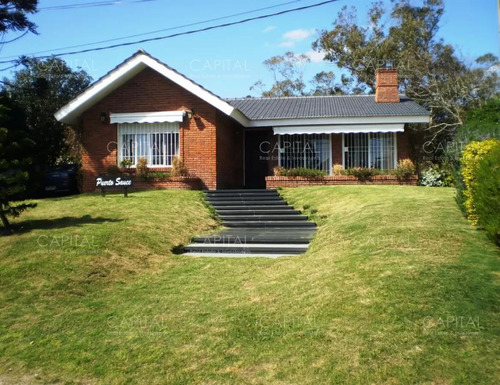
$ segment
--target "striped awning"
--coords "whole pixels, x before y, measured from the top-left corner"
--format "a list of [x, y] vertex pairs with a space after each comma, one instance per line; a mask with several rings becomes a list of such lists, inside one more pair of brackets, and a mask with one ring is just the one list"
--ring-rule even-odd
[[110, 113], [110, 123], [112, 124], [119, 123], [117, 124], [130, 123], [167, 123], [182, 122], [187, 111], [170, 111], [150, 112], [128, 113]]
[[285, 126], [273, 127], [274, 134], [279, 135], [308, 134], [329, 134], [352, 133], [374, 133], [378, 132], [382, 133], [397, 132], [404, 132], [404, 124], [398, 124], [375, 124], [353, 125], [329, 125], [307, 126]]

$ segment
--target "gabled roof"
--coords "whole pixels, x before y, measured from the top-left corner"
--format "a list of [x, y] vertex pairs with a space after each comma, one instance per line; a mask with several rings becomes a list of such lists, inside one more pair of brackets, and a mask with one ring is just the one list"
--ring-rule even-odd
[[109, 72], [90, 86], [78, 96], [60, 109], [55, 115], [57, 120], [70, 124], [75, 124], [81, 114], [100, 100], [125, 83], [147, 67], [155, 70], [167, 78], [200, 98], [213, 106], [225, 114], [232, 117], [246, 126], [247, 120], [239, 111], [224, 100], [200, 85], [187, 78], [172, 68], [158, 60], [142, 50], [139, 51]]
[[350, 124], [363, 124], [428, 123], [430, 115], [428, 111], [407, 97], [401, 96], [401, 103], [376, 103], [373, 95], [333, 96], [316, 96], [277, 98], [261, 98], [223, 99], [178, 72], [142, 50], [139, 51], [109, 72], [90, 86], [78, 96], [63, 107], [55, 115], [57, 120], [70, 124], [75, 124], [82, 113], [146, 68], [151, 68], [227, 115], [233, 118], [245, 127], [274, 126]]
[[430, 116], [429, 112], [412, 100], [404, 96], [400, 97], [400, 103], [376, 103], [373, 95], [354, 95], [346, 96], [314, 96], [269, 98], [258, 98], [226, 99], [231, 105], [235, 107], [251, 120], [300, 119], [346, 117], [376, 117], [399, 116]]

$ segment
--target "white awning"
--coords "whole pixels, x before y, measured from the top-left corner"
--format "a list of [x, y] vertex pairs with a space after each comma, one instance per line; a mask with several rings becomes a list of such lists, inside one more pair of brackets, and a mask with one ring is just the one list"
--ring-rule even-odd
[[110, 113], [110, 123], [112, 124], [119, 123], [117, 124], [128, 123], [164, 123], [166, 122], [171, 123], [178, 122], [182, 122], [185, 115], [187, 111], [163, 111], [159, 112], [151, 112], [129, 113]]
[[363, 125], [334, 125], [312, 126], [287, 126], [273, 127], [274, 134], [278, 135], [309, 134], [328, 134], [351, 133], [371, 133], [378, 132], [382, 133], [395, 132], [404, 132], [404, 124], [365, 124]]

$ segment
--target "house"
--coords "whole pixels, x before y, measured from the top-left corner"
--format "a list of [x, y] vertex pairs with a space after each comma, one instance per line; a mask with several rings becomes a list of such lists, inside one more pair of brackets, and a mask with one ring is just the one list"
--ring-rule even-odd
[[430, 119], [428, 111], [407, 97], [398, 95], [397, 70], [385, 69], [377, 71], [377, 89], [375, 95], [266, 98], [222, 99], [141, 50], [97, 81], [55, 114], [56, 119], [81, 129], [83, 191], [94, 191], [96, 175], [107, 173], [108, 166], [119, 165], [122, 160], [131, 160], [135, 165], [140, 157], [148, 158], [148, 167], [157, 171], [167, 171], [171, 169], [173, 157], [179, 156], [193, 177], [197, 177], [202, 189], [263, 188], [274, 166], [318, 168], [332, 174], [332, 164], [341, 164], [345, 167], [374, 167], [387, 170], [396, 168], [398, 160], [409, 157], [408, 135], [404, 128], [410, 123], [428, 123]]

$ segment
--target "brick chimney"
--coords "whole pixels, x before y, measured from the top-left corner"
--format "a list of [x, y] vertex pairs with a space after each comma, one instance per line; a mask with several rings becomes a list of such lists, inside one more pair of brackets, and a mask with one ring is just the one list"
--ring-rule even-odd
[[376, 69], [376, 87], [375, 102], [380, 103], [399, 103], [400, 99], [398, 89], [398, 75], [397, 70], [393, 69]]

